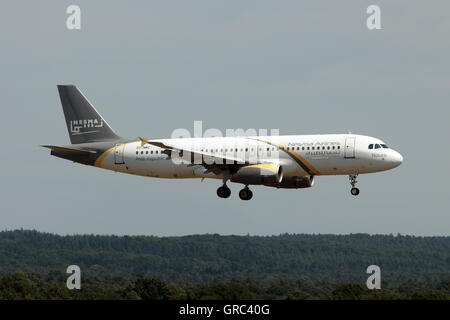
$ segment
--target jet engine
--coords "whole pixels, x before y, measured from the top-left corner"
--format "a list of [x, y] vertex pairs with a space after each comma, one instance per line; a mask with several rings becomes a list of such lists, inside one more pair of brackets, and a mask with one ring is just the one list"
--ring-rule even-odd
[[267, 185], [268, 186], [270, 186], [278, 188], [306, 188], [311, 187], [314, 183], [314, 176], [292, 176], [288, 177], [284, 177], [282, 181], [280, 183]]
[[283, 178], [282, 167], [278, 164], [269, 164], [262, 164], [250, 165], [242, 167], [235, 173], [231, 176], [230, 181], [244, 184], [249, 185], [266, 185], [270, 186], [278, 184], [282, 182]]

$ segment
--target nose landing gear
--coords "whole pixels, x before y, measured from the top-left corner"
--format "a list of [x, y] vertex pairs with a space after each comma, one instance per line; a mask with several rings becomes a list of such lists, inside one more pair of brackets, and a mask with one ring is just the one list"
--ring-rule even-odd
[[349, 177], [350, 183], [352, 187], [351, 190], [351, 194], [355, 196], [359, 195], [360, 191], [359, 189], [355, 187], [356, 182], [357, 184], [356, 178], [357, 180], [357, 175], [349, 175]]

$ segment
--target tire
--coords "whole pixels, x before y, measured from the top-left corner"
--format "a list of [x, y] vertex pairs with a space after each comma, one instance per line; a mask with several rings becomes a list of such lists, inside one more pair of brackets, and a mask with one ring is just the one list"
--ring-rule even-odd
[[241, 200], [249, 200], [251, 199], [253, 195], [252, 191], [246, 188], [245, 188], [241, 190], [240, 189], [239, 196]]
[[360, 191], [358, 188], [352, 188], [351, 190], [351, 194], [355, 196], [359, 195]]
[[231, 193], [231, 191], [228, 187], [222, 186], [217, 189], [217, 195], [221, 198], [226, 198], [230, 197]]

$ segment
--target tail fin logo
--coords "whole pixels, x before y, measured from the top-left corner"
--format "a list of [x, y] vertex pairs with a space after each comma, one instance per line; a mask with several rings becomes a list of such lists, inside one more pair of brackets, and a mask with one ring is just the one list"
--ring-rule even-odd
[[78, 135], [96, 132], [99, 132], [99, 130], [88, 130], [91, 129], [102, 128], [103, 126], [103, 120], [101, 119], [81, 119], [79, 120], [71, 120], [70, 123], [70, 131], [72, 135]]

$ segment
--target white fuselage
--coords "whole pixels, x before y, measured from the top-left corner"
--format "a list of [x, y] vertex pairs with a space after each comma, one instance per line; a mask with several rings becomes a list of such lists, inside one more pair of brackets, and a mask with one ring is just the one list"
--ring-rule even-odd
[[[184, 150], [215, 156], [236, 159], [258, 163], [276, 163], [282, 165], [284, 176], [344, 175], [348, 175], [377, 172], [391, 169], [400, 165], [403, 159], [399, 153], [385, 146], [383, 142], [378, 139], [367, 136], [351, 134], [326, 134], [322, 135], [297, 135], [275, 136], [194, 138], [176, 139], [162, 139], [157, 141]], [[140, 141], [136, 141], [118, 145], [104, 152], [95, 162], [95, 166], [110, 170], [149, 177], [172, 178], [223, 178], [222, 174], [215, 174], [207, 170], [201, 165], [201, 161], [196, 164], [162, 153], [164, 149], [150, 144], [142, 145]]]

